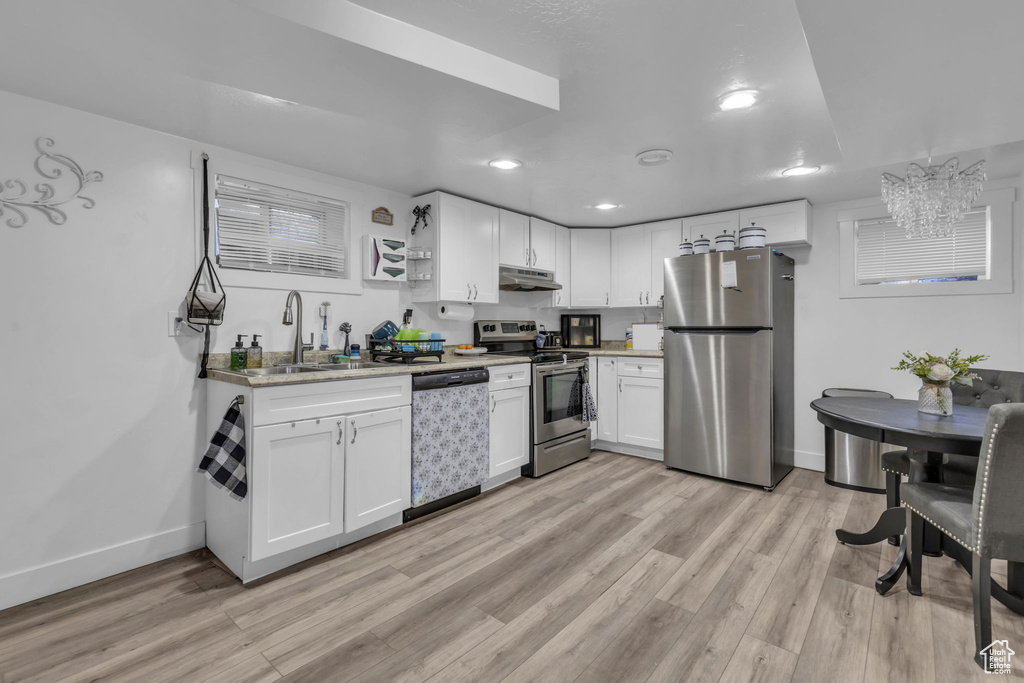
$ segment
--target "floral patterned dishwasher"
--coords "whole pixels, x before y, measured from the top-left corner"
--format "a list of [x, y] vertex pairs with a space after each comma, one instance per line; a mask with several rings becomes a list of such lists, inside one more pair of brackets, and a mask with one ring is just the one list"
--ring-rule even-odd
[[413, 377], [412, 430], [412, 509], [405, 512], [406, 521], [480, 493], [480, 486], [488, 479], [489, 455], [488, 371], [484, 368], [470, 370], [417, 375]]

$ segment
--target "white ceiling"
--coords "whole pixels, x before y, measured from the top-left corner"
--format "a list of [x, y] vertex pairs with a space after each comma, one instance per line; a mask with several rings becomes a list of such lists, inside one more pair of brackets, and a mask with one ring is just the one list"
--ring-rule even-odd
[[[0, 88], [237, 150], [412, 194], [439, 188], [573, 226], [618, 225], [804, 197], [820, 202], [876, 195], [882, 169], [901, 173], [908, 161], [958, 152], [964, 165], [987, 157], [991, 179], [1019, 174], [1024, 167], [1024, 89], [1020, 85], [1021, 47], [1012, 32], [1024, 24], [1024, 4], [1013, 0], [907, 0], [897, 3], [874, 0], [736, 0], [716, 3], [667, 0], [306, 0], [7, 0], [0, 25]], [[751, 110], [719, 113], [714, 99], [736, 86], [761, 89], [763, 99]], [[665, 166], [641, 168], [633, 160], [638, 151], [668, 146], [676, 156]], [[781, 169], [803, 162], [824, 167], [822, 173], [804, 178], [780, 178]], [[505, 156], [521, 159], [525, 167], [509, 173], [489, 169], [486, 161]], [[588, 207], [606, 201], [624, 205], [614, 212], [598, 212]]]

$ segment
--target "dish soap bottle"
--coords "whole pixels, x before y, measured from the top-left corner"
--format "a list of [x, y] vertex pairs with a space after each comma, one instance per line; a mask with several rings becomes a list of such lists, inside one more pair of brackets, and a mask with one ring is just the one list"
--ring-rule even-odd
[[244, 370], [247, 366], [247, 353], [243, 343], [242, 338], [247, 335], [238, 334], [235, 346], [231, 349], [230, 364], [230, 369], [235, 370]]
[[258, 338], [263, 335], [254, 334], [252, 336], [253, 341], [247, 351], [246, 367], [251, 368], [262, 368], [262, 348], [258, 343]]

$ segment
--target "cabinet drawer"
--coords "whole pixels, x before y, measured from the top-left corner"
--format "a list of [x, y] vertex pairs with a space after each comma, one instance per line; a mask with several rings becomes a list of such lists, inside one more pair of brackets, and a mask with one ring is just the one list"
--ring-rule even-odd
[[256, 388], [253, 392], [253, 422], [256, 426], [377, 410], [411, 404], [411, 378], [408, 374], [391, 376]]
[[642, 377], [659, 378], [663, 377], [663, 359], [654, 358], [618, 357], [618, 376], [631, 377]]
[[495, 366], [488, 368], [489, 372], [489, 391], [526, 386], [530, 386], [531, 382], [531, 364], [516, 364], [518, 365]]

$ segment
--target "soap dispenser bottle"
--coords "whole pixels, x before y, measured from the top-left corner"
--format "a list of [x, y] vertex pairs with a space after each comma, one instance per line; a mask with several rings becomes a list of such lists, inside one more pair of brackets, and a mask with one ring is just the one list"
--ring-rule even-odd
[[258, 344], [258, 339], [261, 335], [253, 333], [252, 337], [253, 341], [247, 351], [246, 367], [251, 368], [262, 368], [262, 347]]
[[245, 335], [238, 334], [234, 348], [231, 349], [230, 368], [233, 370], [244, 370], [247, 366], [247, 353], [242, 340]]

